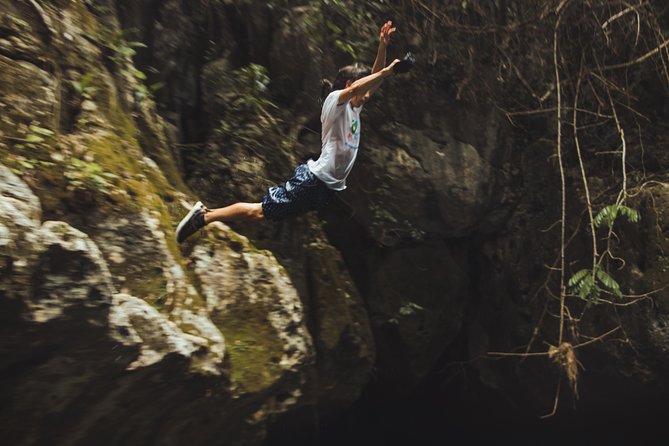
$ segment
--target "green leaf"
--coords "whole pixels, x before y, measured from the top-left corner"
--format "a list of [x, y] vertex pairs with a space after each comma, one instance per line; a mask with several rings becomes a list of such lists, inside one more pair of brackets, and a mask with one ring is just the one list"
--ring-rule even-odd
[[597, 269], [596, 275], [598, 279], [603, 285], [614, 293], [617, 297], [622, 297], [622, 293], [619, 284], [607, 273], [601, 269]]
[[21, 19], [10, 14], [9, 13], [8, 17], [13, 23], [28, 30], [32, 29], [31, 25], [27, 22]]
[[574, 274], [568, 281], [568, 285], [572, 287], [583, 280], [584, 277], [590, 274], [591, 274], [591, 270], [587, 269], [582, 269]]
[[621, 214], [626, 217], [627, 220], [632, 223], [636, 223], [640, 221], [641, 217], [640, 213], [636, 210], [632, 208], [622, 205], [619, 209]]
[[613, 224], [618, 212], [618, 206], [614, 205], [609, 205], [600, 210], [598, 214], [595, 217], [593, 221], [595, 226], [599, 227], [604, 224], [609, 227]]
[[150, 86], [150, 90], [153, 92], [155, 92], [164, 87], [165, 85], [165, 83], [161, 81], [155, 83]]
[[74, 88], [76, 93], [81, 94], [83, 90], [83, 88], [81, 82], [77, 81], [70, 81], [70, 83], [73, 87]]
[[26, 142], [31, 143], [37, 143], [37, 144], [41, 143], [45, 141], [44, 138], [41, 137], [35, 134], [30, 134], [26, 136]]
[[609, 227], [612, 226], [619, 213], [625, 217], [630, 223], [637, 223], [641, 218], [640, 213], [635, 209], [622, 205], [614, 205], [605, 206], [593, 219], [595, 226], [599, 227], [603, 224]]
[[46, 136], [52, 136], [55, 134], [52, 130], [34, 125], [30, 125], [29, 127], [31, 131], [37, 134], [43, 135]]
[[122, 59], [130, 60], [134, 56], [135, 56], [136, 52], [133, 48], [129, 47], [125, 47], [123, 46], [117, 49], [118, 56]]
[[332, 32], [336, 34], [340, 34], [342, 31], [342, 29], [331, 21], [328, 20], [326, 24], [327, 26]]
[[335, 45], [341, 50], [349, 55], [354, 59], [356, 59], [356, 52], [354, 48], [350, 42], [345, 41], [338, 39], [335, 40]]
[[80, 78], [80, 82], [84, 88], [91, 86], [93, 81], [94, 81], [94, 74], [90, 73], [86, 73]]
[[607, 274], [604, 270], [600, 269], [599, 268], [596, 272], [597, 279], [598, 278], [606, 287], [611, 288], [618, 285], [617, 284], [612, 277]]
[[582, 299], [586, 299], [592, 294], [593, 288], [597, 288], [596, 287], [593, 280], [591, 275], [586, 275], [580, 282], [578, 288], [578, 294]]
[[23, 167], [27, 169], [34, 169], [34, 165], [31, 163], [27, 161], [23, 160], [18, 160], [19, 164]]
[[142, 71], [135, 69], [134, 70], [133, 68], [132, 73], [137, 79], [143, 80], [146, 80], [146, 76]]

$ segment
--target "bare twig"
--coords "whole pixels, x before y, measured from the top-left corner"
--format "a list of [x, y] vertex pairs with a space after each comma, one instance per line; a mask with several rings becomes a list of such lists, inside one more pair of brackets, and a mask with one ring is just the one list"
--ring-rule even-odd
[[555, 415], [557, 411], [557, 409], [559, 402], [559, 397], [561, 386], [561, 381], [562, 379], [561, 374], [558, 379], [557, 388], [555, 393], [555, 397], [553, 406], [552, 411], [548, 414], [541, 416], [542, 419], [549, 418]]
[[[560, 14], [555, 24], [553, 36], [553, 59], [556, 84], [557, 104], [557, 111], [556, 115], [557, 123], [557, 141], [556, 148], [559, 164], [561, 183], [561, 223], [560, 270], [560, 319], [558, 344], [561, 344], [563, 339], [565, 299], [565, 244], [566, 222], [566, 185], [564, 167], [562, 157], [562, 133], [561, 129], [562, 123], [562, 103], [558, 57], [558, 32], [561, 20], [564, 15]], [[565, 11], [561, 8], [566, 4], [565, 0], [558, 7], [557, 11]]]
[[[504, 352], [497, 352], [493, 351], [486, 353], [490, 356], [513, 357], [543, 356], [550, 355], [550, 351], [540, 352], [528, 352], [524, 353]], [[622, 327], [618, 326], [596, 337], [582, 343], [577, 344], [572, 346], [573, 349], [578, 349], [591, 344], [597, 341], [599, 341], [614, 333]], [[549, 347], [555, 347], [549, 344]]]
[[574, 346], [574, 350], [591, 344], [595, 342], [603, 340], [606, 337], [612, 334], [622, 328], [619, 326], [617, 326], [601, 335], [587, 341]]
[[[597, 246], [597, 240], [591, 201], [589, 187], [583, 161], [578, 133], [577, 118], [577, 114], [578, 102], [582, 76], [579, 76], [574, 97], [573, 118], [573, 135], [583, 183], [586, 200], [586, 204], [591, 232], [591, 236], [593, 248], [592, 257], [592, 277], [594, 283], [598, 255]], [[581, 74], [582, 72], [582, 59], [581, 61]]]
[[620, 12], [612, 16], [602, 24], [601, 28], [604, 29], [611, 23], [616, 20], [633, 11], [637, 14], [637, 21], [640, 22], [638, 13], [637, 9], [645, 6], [649, 2], [645, 2], [640, 4], [631, 6]]
[[657, 47], [651, 51], [631, 61], [619, 64], [609, 65], [602, 67], [602, 71], [608, 71], [616, 69], [625, 68], [643, 62], [659, 52], [663, 49], [669, 46], [669, 38], [663, 42]]
[[[543, 108], [532, 110], [528, 110], [510, 111], [502, 110], [509, 116], [516, 116], [531, 115], [556, 112], [558, 107], [551, 107], [549, 108]], [[598, 117], [603, 118], [612, 119], [614, 116], [604, 114], [590, 110], [579, 108], [576, 111]], [[575, 111], [572, 108], [563, 106], [562, 109], [564, 111]]]

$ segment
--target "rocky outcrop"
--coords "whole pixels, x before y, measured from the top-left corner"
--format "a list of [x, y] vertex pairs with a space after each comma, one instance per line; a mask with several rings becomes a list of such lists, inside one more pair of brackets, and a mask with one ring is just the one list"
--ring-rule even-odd
[[[418, 392], [436, 393], [455, 384], [472, 412], [499, 398], [534, 414], [550, 409], [560, 368], [546, 361], [489, 360], [488, 350], [517, 351], [521, 345], [545, 353], [556, 338], [555, 298], [544, 286], [556, 290], [555, 262], [561, 184], [555, 162], [552, 124], [538, 123], [549, 139], [531, 138], [510, 126], [496, 106], [462, 100], [467, 67], [445, 66], [436, 34], [426, 47], [423, 36], [397, 33], [389, 57], [406, 47], [430, 48], [433, 54], [420, 58], [420, 82], [414, 74], [388, 79], [365, 108], [362, 146], [347, 189], [322, 213], [273, 224], [212, 225], [179, 247], [173, 240], [173, 227], [196, 198], [215, 208], [231, 201], [258, 201], [267, 187], [286, 179], [306, 154], [318, 151], [318, 78], [330, 77], [355, 54], [372, 59], [374, 45], [349, 46], [354, 36], [378, 30], [345, 25], [358, 10], [347, 2], [76, 1], [0, 1], [0, 257], [0, 429], [16, 444], [44, 443], [56, 436], [67, 443], [159, 444], [260, 444], [274, 422], [295, 430], [338, 417], [360, 398], [409, 399]], [[626, 262], [611, 258], [612, 273], [628, 295], [610, 305], [593, 306], [570, 294], [568, 303], [579, 323], [568, 322], [569, 340], [585, 343], [619, 325], [610, 342], [592, 342], [574, 351], [584, 368], [580, 407], [602, 408], [597, 398], [616, 387], [622, 400], [666, 394], [666, 221], [665, 159], [655, 147], [644, 152], [655, 182], [641, 186], [630, 172], [629, 204], [641, 212], [642, 224], [617, 223], [612, 247]], [[569, 242], [567, 265], [577, 271], [589, 256], [589, 236], [576, 209], [583, 209], [580, 172], [565, 140], [568, 229], [581, 228]], [[585, 167], [600, 192], [619, 187], [595, 161]], [[605, 194], [595, 198], [596, 210], [605, 205]], [[630, 151], [629, 166], [641, 162]], [[471, 64], [477, 48], [466, 49]]]
[[[208, 243], [196, 246], [190, 255], [192, 270], [200, 284], [208, 313], [228, 338], [233, 357], [233, 383], [248, 391], [256, 392], [272, 387], [288, 372], [298, 372], [313, 359], [310, 338], [306, 330], [302, 305], [293, 286], [282, 268], [267, 251], [256, 251], [247, 240], [220, 224], [214, 224], [214, 239]], [[293, 398], [298, 397], [300, 390], [298, 382]]]
[[[493, 198], [503, 184], [502, 171], [483, 156], [483, 149], [458, 140], [450, 133], [444, 130], [431, 133], [396, 124], [386, 124], [368, 132], [360, 163], [363, 167], [352, 174], [351, 187], [369, 192], [347, 194], [347, 202], [353, 207], [356, 217], [362, 224], [371, 229], [372, 236], [382, 244], [391, 246], [403, 239], [421, 240], [424, 236], [461, 237], [473, 233], [495, 206]], [[437, 126], [445, 127], [449, 124], [445, 121]]]
[[313, 242], [307, 246], [306, 263], [310, 321], [318, 358], [317, 369], [317, 391], [311, 394], [312, 400], [322, 413], [335, 413], [346, 408], [356, 400], [369, 379], [370, 371], [375, 363], [374, 341], [368, 320], [366, 308], [358, 291], [350, 278], [340, 254], [328, 244]]
[[[130, 295], [117, 293], [107, 264], [95, 241], [64, 222], [40, 222], [40, 203], [25, 184], [5, 167], [0, 165], [3, 181], [0, 192], [3, 270], [0, 283], [2, 315], [3, 398], [8, 402], [3, 413], [3, 432], [17, 444], [29, 444], [57, 436], [74, 443], [81, 441], [112, 442], [120, 441], [140, 442], [148, 440], [136, 431], [137, 423], [147, 423], [146, 415], [164, 406], [181, 426], [172, 425], [160, 437], [160, 443], [177, 444], [190, 435], [188, 426], [197, 411], [224, 413], [232, 409], [239, 423], [223, 428], [214, 422], [208, 434], [199, 428], [198, 441], [226, 431], [231, 445], [254, 437], [245, 431], [251, 427], [242, 421], [248, 417], [261, 440], [264, 420], [270, 412], [281, 412], [298, 402], [306, 368], [313, 359], [299, 298], [282, 269], [268, 252], [256, 251], [228, 229], [220, 227], [212, 229], [228, 258], [217, 254], [214, 239], [193, 247], [194, 272], [199, 278], [207, 305], [198, 306], [196, 292], [189, 300], [173, 302], [165, 308]], [[113, 435], [103, 439], [112, 419], [108, 417], [149, 390], [158, 392], [140, 410], [126, 414], [127, 430], [116, 425]], [[233, 260], [246, 252], [254, 252], [244, 260], [225, 264], [225, 259]], [[221, 276], [224, 266], [228, 280], [212, 287]], [[43, 418], [68, 421], [42, 425]], [[234, 248], [226, 248], [225, 237], [236, 237], [229, 242]], [[25, 424], [43, 427], [24, 431]], [[231, 340], [226, 353], [224, 336]], [[157, 379], [161, 384], [146, 386]], [[258, 338], [266, 330], [268, 338]], [[228, 275], [236, 269], [237, 277]]]
[[[397, 394], [411, 391], [430, 371], [444, 352], [444, 346], [450, 344], [463, 327], [464, 313], [467, 296], [467, 273], [454, 259], [446, 246], [399, 249], [378, 263], [368, 299], [369, 309], [380, 348], [379, 362], [394, 372], [389, 376]], [[418, 287], [415, 283], [425, 283], [424, 287]]]
[[[209, 207], [217, 207], [237, 200], [258, 201], [267, 188], [289, 176], [305, 149], [299, 142], [288, 143], [317, 110], [312, 110], [318, 94], [320, 73], [318, 62], [323, 56], [313, 40], [315, 20], [301, 20], [321, 13], [315, 6], [301, 6], [288, 10], [272, 8], [261, 2], [223, 7], [214, 3], [205, 7], [199, 3], [185, 12], [177, 1], [161, 4], [157, 13], [141, 3], [120, 2], [120, 11], [125, 23], [139, 25], [150, 48], [137, 59], [141, 62], [149, 58], [171, 85], [165, 91], [180, 90], [179, 95], [171, 95], [161, 104], [168, 109], [164, 115], [176, 125], [189, 125], [193, 116], [201, 116], [195, 133], [185, 128], [179, 130], [180, 137], [185, 143], [182, 152], [188, 182]], [[279, 258], [299, 293], [307, 316], [305, 320], [314, 339], [316, 370], [302, 386], [303, 403], [330, 413], [353, 402], [368, 380], [374, 360], [373, 342], [364, 304], [338, 253], [327, 242], [320, 224], [314, 219], [299, 219], [288, 224], [234, 226], [259, 246], [271, 250]], [[254, 287], [226, 304], [236, 316], [225, 325], [234, 326], [231, 358], [254, 361], [252, 345], [265, 345], [263, 354], [275, 361], [286, 355], [275, 347], [275, 333], [256, 312], [245, 309], [250, 296], [257, 296], [258, 305], [270, 305], [264, 301], [282, 299], [268, 294], [262, 283], [274, 280], [269, 272]], [[232, 264], [242, 273], [247, 265], [258, 265], [258, 256], [248, 252], [247, 240], [228, 231], [221, 245], [233, 244], [234, 252], [224, 248], [202, 248], [191, 252], [193, 263], [189, 265], [206, 295], [210, 294], [209, 286], [226, 290], [233, 278], [227, 272]], [[251, 385], [265, 386], [274, 379], [272, 370], [268, 370]], [[285, 110], [305, 108], [289, 115], [275, 105], [278, 96], [291, 103]], [[283, 64], [285, 52], [301, 57], [305, 63]], [[210, 265], [200, 258], [206, 253], [219, 259]], [[206, 54], [191, 51], [205, 41], [208, 49]], [[169, 26], [178, 30], [175, 34], [166, 35], [159, 30]], [[187, 16], [190, 20], [183, 26], [173, 26]], [[203, 25], [194, 30], [193, 22]], [[273, 23], [278, 20], [280, 24], [275, 30]], [[304, 354], [301, 348], [292, 354]], [[208, 300], [207, 305], [218, 306]]]
[[[29, 445], [57, 437], [69, 443], [143, 443], [180, 444], [186, 440], [204, 445], [216, 436], [220, 444], [257, 444], [262, 441], [269, 418], [320, 396], [345, 390], [347, 397], [335, 397], [347, 405], [358, 396], [372, 364], [368, 334], [358, 329], [341, 339], [352, 339], [361, 364], [347, 385], [329, 386], [313, 393], [315, 353], [306, 322], [304, 307], [289, 276], [269, 251], [261, 250], [229, 228], [218, 224], [180, 250], [173, 241], [172, 230], [187, 208], [187, 199], [171, 153], [169, 127], [158, 117], [129, 55], [133, 47], [119, 31], [113, 3], [42, 5], [37, 14], [28, 3], [4, 2], [0, 38], [2, 71], [0, 145], [4, 166], [0, 167], [0, 288], [3, 421], [0, 426], [8, 441]], [[330, 329], [332, 337], [359, 323], [359, 313]], [[353, 287], [348, 282], [332, 296], [351, 295]], [[127, 414], [125, 426], [117, 426], [114, 421], [122, 410]], [[353, 301], [357, 312], [364, 311], [359, 300]]]

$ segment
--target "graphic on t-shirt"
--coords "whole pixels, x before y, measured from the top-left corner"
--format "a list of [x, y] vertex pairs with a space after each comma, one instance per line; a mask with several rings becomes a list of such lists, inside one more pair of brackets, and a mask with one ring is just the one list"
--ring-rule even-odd
[[359, 144], [359, 124], [358, 120], [354, 118], [351, 122], [350, 130], [347, 134], [347, 146], [352, 149], [357, 149]]

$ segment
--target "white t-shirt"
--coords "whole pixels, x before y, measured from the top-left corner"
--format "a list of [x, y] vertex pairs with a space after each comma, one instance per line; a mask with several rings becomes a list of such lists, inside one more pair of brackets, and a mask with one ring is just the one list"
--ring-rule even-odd
[[311, 172], [331, 189], [338, 191], [344, 190], [346, 186], [345, 181], [352, 168], [358, 152], [361, 126], [360, 121], [360, 114], [362, 107], [353, 107], [348, 100], [345, 104], [337, 105], [341, 90], [337, 90], [330, 93], [326, 98], [323, 104], [321, 116], [322, 130], [322, 150], [318, 160], [308, 160], [307, 165]]

